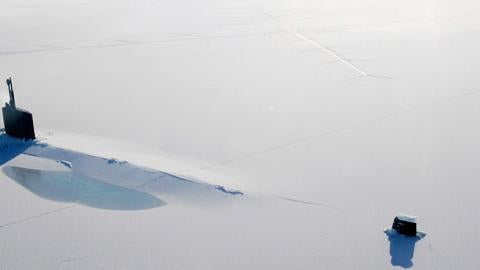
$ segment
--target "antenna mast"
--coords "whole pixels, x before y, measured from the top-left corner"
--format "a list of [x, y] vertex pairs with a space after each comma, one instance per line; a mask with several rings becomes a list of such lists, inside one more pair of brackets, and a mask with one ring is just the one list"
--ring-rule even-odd
[[9, 105], [14, 108], [16, 108], [15, 99], [13, 90], [13, 86], [12, 81], [10, 76], [6, 81], [8, 87], [10, 99]]

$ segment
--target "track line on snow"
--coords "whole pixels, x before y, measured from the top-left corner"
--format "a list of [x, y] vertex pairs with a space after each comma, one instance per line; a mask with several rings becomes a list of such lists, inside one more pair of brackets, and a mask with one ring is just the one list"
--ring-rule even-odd
[[357, 73], [359, 73], [361, 77], [367, 77], [368, 73], [364, 71], [346, 59], [341, 57], [333, 51], [323, 46], [314, 40], [303, 34], [297, 30], [283, 24], [273, 15], [257, 7], [255, 8], [261, 13], [272, 19], [274, 21], [285, 31], [294, 35], [301, 40], [312, 46], [318, 50], [328, 55], [342, 63], [352, 69]]
[[75, 258], [65, 259], [61, 260], [60, 263], [61, 264], [72, 262], [88, 259], [89, 259], [93, 257], [97, 255], [86, 255], [88, 256], [73, 257]]
[[346, 214], [346, 212], [342, 210], [325, 203], [321, 203], [305, 201], [296, 199], [279, 196], [279, 198], [284, 200], [297, 203], [310, 205], [319, 206], [323, 207], [328, 208], [337, 212], [344, 214]]
[[8, 223], [0, 225], [0, 229], [3, 228], [18, 224], [22, 223], [39, 218], [57, 213], [63, 211], [73, 208], [77, 207], [79, 205], [77, 204], [73, 205], [71, 205], [64, 207], [41, 213], [36, 215], [24, 218]]
[[163, 40], [141, 41], [123, 41], [115, 42], [104, 44], [90, 45], [80, 46], [62, 47], [58, 46], [42, 45], [43, 49], [30, 49], [20, 50], [4, 51], [0, 51], [0, 56], [5, 55], [28, 54], [42, 53], [59, 52], [79, 50], [98, 49], [110, 48], [123, 47], [131, 47], [152, 45], [159, 44], [165, 44], [178, 42], [191, 41], [197, 41], [206, 40], [239, 38], [246, 37], [261, 36], [279, 34], [283, 34], [285, 33], [280, 31], [278, 32], [265, 32], [245, 34], [232, 35], [212, 36], [190, 35], [185, 34], [185, 36], [191, 36], [186, 38], [168, 39]]
[[352, 129], [368, 125], [405, 114], [421, 110], [433, 106], [447, 103], [451, 101], [474, 95], [480, 93], [480, 90], [472, 91], [442, 99], [429, 103], [409, 108], [399, 111], [384, 115], [368, 120], [358, 122], [341, 127], [329, 130], [305, 137], [300, 139], [275, 146], [229, 159], [201, 167], [176, 171], [171, 174], [189, 172], [201, 170], [205, 170], [217, 167], [234, 162], [251, 158], [259, 155], [268, 153], [316, 139], [322, 137], [332, 135]]
[[299, 38], [303, 40], [307, 43], [332, 57], [337, 60], [346, 65], [364, 77], [368, 76], [368, 74], [350, 62], [340, 56], [331, 50], [327, 49], [327, 48], [320, 45], [320, 44], [294, 29], [292, 29], [288, 27], [284, 27], [287, 31], [295, 35]]

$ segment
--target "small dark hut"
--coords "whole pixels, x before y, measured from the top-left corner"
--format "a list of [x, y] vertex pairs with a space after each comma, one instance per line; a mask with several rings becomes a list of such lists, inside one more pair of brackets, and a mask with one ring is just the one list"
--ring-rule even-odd
[[400, 234], [406, 235], [409, 236], [416, 236], [417, 232], [417, 229], [415, 217], [413, 217], [405, 215], [397, 215], [394, 219], [393, 223], [392, 228]]

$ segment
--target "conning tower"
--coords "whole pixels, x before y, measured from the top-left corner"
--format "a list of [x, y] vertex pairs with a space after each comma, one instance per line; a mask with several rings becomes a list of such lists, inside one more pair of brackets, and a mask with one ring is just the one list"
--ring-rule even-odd
[[35, 139], [35, 134], [34, 130], [33, 117], [31, 113], [25, 110], [16, 107], [15, 98], [13, 88], [12, 79], [8, 78], [6, 81], [8, 88], [9, 93], [10, 101], [6, 103], [2, 109], [5, 131], [10, 136], [22, 139], [26, 139], [28, 140]]

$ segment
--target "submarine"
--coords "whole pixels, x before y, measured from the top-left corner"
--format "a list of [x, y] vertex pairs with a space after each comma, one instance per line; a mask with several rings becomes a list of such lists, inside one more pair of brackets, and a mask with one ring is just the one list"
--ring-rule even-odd
[[27, 140], [31, 140], [35, 139], [35, 134], [33, 120], [33, 116], [30, 112], [20, 108], [16, 107], [15, 97], [14, 94], [12, 80], [10, 76], [6, 81], [8, 88], [10, 100], [4, 104], [4, 106], [2, 109], [4, 125], [5, 133], [10, 136], [21, 139]]

